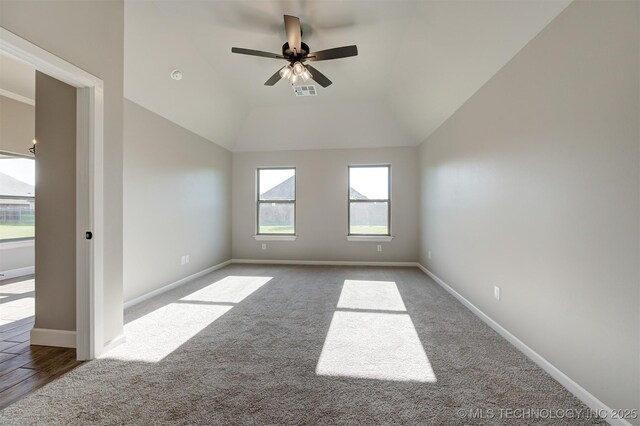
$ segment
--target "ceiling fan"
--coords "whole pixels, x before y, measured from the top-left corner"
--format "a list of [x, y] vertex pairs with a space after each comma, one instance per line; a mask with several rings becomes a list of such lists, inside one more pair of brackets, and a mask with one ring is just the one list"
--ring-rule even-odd
[[286, 60], [288, 64], [279, 70], [263, 84], [267, 86], [273, 86], [281, 79], [288, 79], [292, 85], [312, 79], [325, 88], [332, 84], [331, 80], [315, 68], [304, 62], [311, 61], [319, 61], [358, 56], [357, 46], [353, 45], [329, 49], [310, 53], [309, 46], [302, 42], [302, 32], [299, 18], [292, 16], [284, 15], [285, 29], [288, 41], [282, 47], [282, 54], [278, 54], [249, 49], [232, 47], [232, 53]]

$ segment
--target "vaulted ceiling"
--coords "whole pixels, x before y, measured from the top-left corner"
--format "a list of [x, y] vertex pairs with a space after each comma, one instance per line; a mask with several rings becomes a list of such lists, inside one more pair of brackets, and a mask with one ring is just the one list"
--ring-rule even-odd
[[[569, 0], [543, 1], [493, 1], [358, 0], [332, 1], [307, 0], [253, 1], [229, 0], [203, 1], [127, 1], [125, 8], [125, 96], [146, 108], [218, 144], [235, 151], [401, 146], [417, 145], [424, 140], [569, 4]], [[286, 39], [283, 27], [283, 14], [301, 17], [304, 40], [314, 50], [356, 44], [359, 50], [358, 57], [316, 63], [313, 65], [335, 82], [314, 97], [295, 97], [288, 82], [282, 81], [272, 87], [262, 85], [284, 62], [278, 60], [231, 54], [231, 46], [242, 47], [279, 53]], [[180, 81], [173, 81], [169, 75], [178, 67], [185, 77]]]

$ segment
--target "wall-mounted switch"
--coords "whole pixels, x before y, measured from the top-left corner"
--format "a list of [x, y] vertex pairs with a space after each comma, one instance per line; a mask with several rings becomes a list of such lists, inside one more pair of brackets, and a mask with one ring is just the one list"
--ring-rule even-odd
[[261, 247], [263, 251], [264, 250], [267, 250], [267, 245], [266, 243], [262, 243]]
[[186, 255], [185, 258], [185, 262], [188, 264], [190, 261], [190, 255]]
[[494, 286], [494, 297], [496, 300], [500, 300], [500, 295], [501, 297], [500, 291], [500, 287], [496, 286]]
[[377, 246], [377, 250], [378, 252], [382, 252], [382, 245], [378, 244]]
[[431, 251], [428, 251], [428, 259], [431, 259], [432, 256]]
[[182, 255], [184, 256], [181, 256], [181, 265], [184, 265], [186, 262], [186, 256]]

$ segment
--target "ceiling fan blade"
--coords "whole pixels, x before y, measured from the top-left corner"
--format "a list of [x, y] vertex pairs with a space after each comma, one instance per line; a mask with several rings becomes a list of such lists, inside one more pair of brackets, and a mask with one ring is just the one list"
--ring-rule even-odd
[[280, 70], [280, 69], [274, 73], [264, 84], [266, 86], [274, 86], [280, 79], [281, 81]]
[[322, 86], [324, 88], [325, 88], [332, 84], [332, 81], [330, 80], [323, 74], [313, 67], [307, 64], [305, 66], [310, 72], [312, 76], [312, 79]]
[[348, 57], [357, 56], [358, 54], [357, 45], [350, 45], [352, 46], [347, 46], [329, 49], [311, 53], [304, 59], [311, 61], [318, 61], [336, 59]]
[[286, 59], [284, 56], [273, 53], [249, 49], [242, 48], [232, 47], [231, 51], [234, 53], [255, 56], [264, 57], [278, 59]]
[[289, 48], [297, 53], [301, 53], [301, 29], [300, 22], [299, 18], [292, 16], [288, 15], [284, 15], [285, 29], [289, 46]]

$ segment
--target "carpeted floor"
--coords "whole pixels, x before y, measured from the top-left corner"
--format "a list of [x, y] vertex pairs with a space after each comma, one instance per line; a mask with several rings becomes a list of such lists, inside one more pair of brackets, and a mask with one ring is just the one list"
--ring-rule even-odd
[[[421, 272], [413, 268], [332, 267], [232, 265], [128, 310], [125, 314], [127, 342], [100, 359], [87, 363], [1, 412], [1, 425], [76, 425], [247, 424], [251, 425], [356, 424], [566, 424], [567, 420], [528, 418], [518, 420], [519, 412], [499, 410], [535, 409], [588, 411], [583, 404]], [[601, 424], [599, 419], [581, 418], [575, 424]]]

